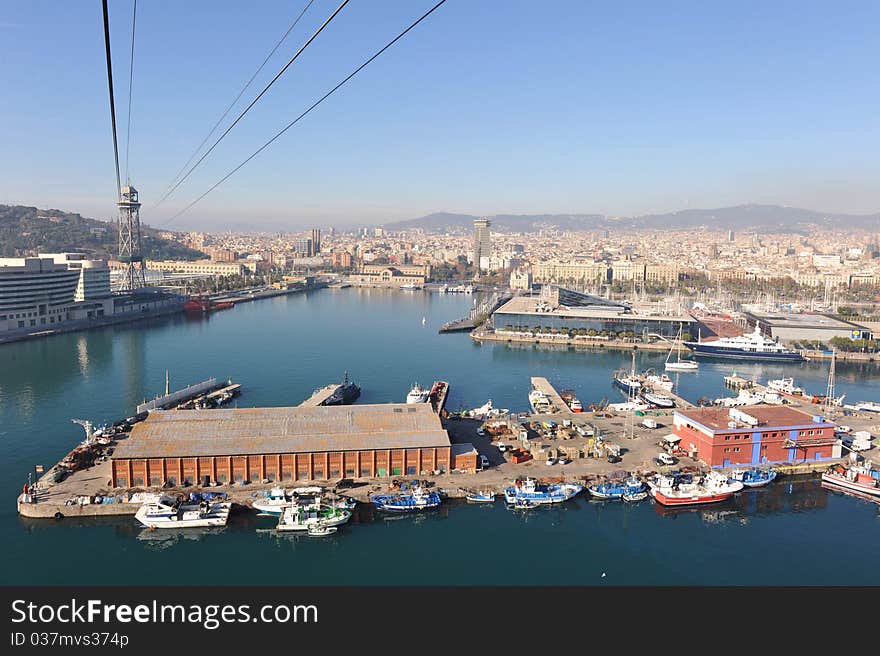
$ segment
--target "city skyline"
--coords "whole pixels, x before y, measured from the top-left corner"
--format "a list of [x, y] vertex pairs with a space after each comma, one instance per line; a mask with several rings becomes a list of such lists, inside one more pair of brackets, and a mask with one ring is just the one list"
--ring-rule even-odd
[[[265, 3], [257, 13], [231, 3], [180, 6], [168, 11], [139, 7], [133, 95], [130, 181], [142, 192], [144, 224], [178, 230], [238, 227], [304, 229], [311, 225], [374, 225], [444, 211], [478, 215], [580, 212], [627, 216], [755, 202], [867, 215], [880, 209], [875, 153], [880, 143], [874, 120], [876, 42], [869, 37], [880, 8], [863, 4], [708, 7], [680, 3], [670, 7], [591, 8], [563, 2], [554, 11], [514, 2], [498, 13], [490, 5], [447, 3], [309, 117], [188, 213], [165, 225], [168, 219], [427, 8], [384, 3], [348, 6], [179, 191], [158, 208], [153, 207], [183, 162], [305, 4]], [[113, 181], [99, 9], [36, 2], [13, 7], [0, 26], [0, 55], [17, 66], [3, 69], [19, 100], [0, 109], [7, 156], [0, 166], [0, 203], [57, 207], [101, 219], [114, 217]], [[110, 13], [118, 121], [127, 119], [130, 5], [114, 2]], [[316, 1], [235, 108], [255, 94], [337, 5]], [[63, 75], [53, 74], [61, 57], [70, 64]]]

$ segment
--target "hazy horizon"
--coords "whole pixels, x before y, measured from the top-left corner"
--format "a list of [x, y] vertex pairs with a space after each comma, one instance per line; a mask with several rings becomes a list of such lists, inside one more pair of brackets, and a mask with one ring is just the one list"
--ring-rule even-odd
[[[429, 1], [350, 3], [168, 201], [153, 207], [194, 149], [307, 2], [266, 1], [255, 8], [229, 1], [138, 6], [131, 128], [130, 179], [141, 193], [143, 223], [172, 230], [299, 230], [314, 225], [380, 225], [440, 212], [468, 214], [592, 214], [631, 216], [752, 204], [782, 205], [831, 213], [872, 214], [880, 211], [880, 136], [875, 115], [880, 97], [877, 62], [880, 48], [873, 29], [880, 21], [880, 4], [852, 2], [820, 4], [744, 2], [729, 6], [684, 2], [591, 7], [573, 0], [546, 5], [448, 2], [343, 88], [191, 210], [168, 224], [168, 218], [203, 192], [433, 4]], [[0, 59], [9, 102], [0, 105], [0, 203], [51, 207], [109, 221], [115, 217], [114, 177], [100, 6], [36, 0], [9, 6], [0, 27]], [[121, 159], [126, 150], [131, 4], [120, 0], [109, 7]], [[244, 95], [224, 125], [246, 105], [339, 3], [316, 0]]]

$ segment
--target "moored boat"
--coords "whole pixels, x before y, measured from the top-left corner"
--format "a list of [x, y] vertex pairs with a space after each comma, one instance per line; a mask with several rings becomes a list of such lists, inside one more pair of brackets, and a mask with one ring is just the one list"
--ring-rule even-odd
[[647, 491], [647, 485], [642, 481], [634, 477], [630, 477], [624, 480], [610, 481], [604, 481], [590, 486], [586, 489], [593, 497], [604, 500], [613, 499], [621, 499], [627, 494], [635, 494]]
[[653, 389], [661, 389], [667, 391], [671, 391], [674, 386], [674, 382], [665, 374], [650, 374], [646, 376], [646, 381]]
[[423, 403], [427, 401], [431, 391], [423, 388], [418, 383], [414, 383], [406, 398], [406, 404], [412, 404]]
[[320, 537], [333, 534], [338, 530], [337, 526], [322, 523], [313, 524], [308, 527], [307, 530], [308, 535]]
[[733, 481], [717, 471], [711, 471], [704, 475], [687, 482], [674, 475], [659, 474], [648, 480], [649, 492], [659, 504], [671, 506], [692, 505], [718, 502], [728, 499], [735, 493], [742, 490], [745, 486], [739, 481]]
[[622, 497], [621, 497], [624, 502], [628, 502], [633, 503], [641, 501], [645, 499], [649, 496], [647, 489], [646, 490], [627, 492], [623, 493]]
[[742, 482], [745, 487], [760, 487], [768, 484], [777, 478], [777, 473], [773, 468], [764, 469], [753, 467], [746, 469], [737, 469], [732, 472], [730, 476], [731, 479]]
[[399, 492], [387, 494], [377, 494], [369, 496], [371, 501], [380, 511], [401, 513], [410, 512], [418, 512], [437, 507], [443, 502], [436, 491], [429, 491], [415, 480], [407, 489], [402, 488]]
[[293, 503], [291, 495], [282, 487], [275, 487], [265, 493], [263, 497], [256, 500], [252, 504], [254, 509], [263, 514], [280, 516], [284, 508]]
[[665, 408], [670, 408], [675, 407], [675, 401], [672, 397], [651, 391], [645, 391], [641, 394], [641, 398], [647, 402], [655, 406]]
[[231, 502], [202, 500], [197, 504], [184, 504], [179, 500], [171, 502], [165, 498], [158, 502], [152, 503], [146, 503], [139, 508], [135, 515], [135, 519], [143, 525], [152, 529], [213, 527], [226, 525], [231, 507]]
[[857, 465], [844, 465], [840, 464], [834, 465], [824, 472], [821, 478], [822, 482], [832, 484], [846, 489], [876, 497], [880, 497], [880, 470], [875, 469], [869, 462]]
[[[681, 339], [682, 331], [680, 330], [667, 356], [665, 364], [665, 369], [669, 371], [688, 372], [693, 372], [698, 370], [699, 366], [698, 362], [691, 360], [681, 360]], [[676, 351], [676, 360], [671, 359], [673, 350]]]
[[776, 341], [762, 335], [759, 322], [752, 333], [735, 337], [723, 337], [712, 341], [684, 342], [685, 346], [691, 350], [695, 356], [735, 359], [742, 360], [787, 361], [799, 362], [805, 359], [801, 353], [780, 344]]
[[528, 478], [524, 480], [517, 479], [511, 487], [505, 488], [504, 495], [507, 503], [514, 504], [519, 500], [525, 500], [541, 504], [552, 504], [567, 501], [583, 490], [583, 486], [575, 483], [546, 484], [538, 483], [534, 478]]
[[538, 414], [546, 414], [552, 412], [552, 406], [549, 399], [545, 393], [538, 389], [534, 389], [529, 392], [528, 399], [533, 413]]
[[466, 496], [466, 501], [477, 502], [489, 503], [495, 501], [495, 493], [486, 491], [470, 491]]
[[318, 501], [310, 504], [293, 504], [284, 508], [280, 516], [276, 527], [276, 531], [307, 531], [312, 527], [317, 525], [333, 527], [346, 523], [351, 517], [351, 510], [341, 509]]

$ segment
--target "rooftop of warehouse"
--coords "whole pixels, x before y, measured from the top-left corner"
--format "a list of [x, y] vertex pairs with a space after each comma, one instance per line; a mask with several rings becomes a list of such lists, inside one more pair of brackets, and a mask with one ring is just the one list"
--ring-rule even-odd
[[128, 438], [120, 441], [113, 454], [112, 459], [180, 457], [390, 449], [450, 446], [450, 440], [429, 403], [300, 407], [279, 407], [152, 411], [144, 421], [135, 424]]
[[783, 428], [793, 426], [811, 426], [830, 425], [831, 422], [824, 421], [820, 423], [813, 421], [813, 415], [793, 408], [781, 406], [742, 406], [735, 409], [753, 417], [758, 420], [759, 424], [753, 427], [748, 425], [741, 421], [737, 421], [738, 427], [733, 429], [727, 424], [735, 419], [730, 413], [731, 408], [704, 407], [675, 410], [676, 414], [685, 417], [714, 431], [721, 431], [751, 429], [762, 431], [772, 428]]

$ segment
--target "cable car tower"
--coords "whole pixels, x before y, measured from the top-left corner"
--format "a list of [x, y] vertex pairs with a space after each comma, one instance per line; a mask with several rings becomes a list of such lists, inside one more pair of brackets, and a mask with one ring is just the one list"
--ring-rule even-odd
[[138, 191], [132, 186], [128, 184], [121, 188], [120, 198], [117, 203], [118, 207], [118, 259], [124, 266], [121, 290], [128, 292], [145, 287], [144, 265], [141, 247], [141, 233], [139, 217], [139, 211], [141, 204], [138, 199]]

